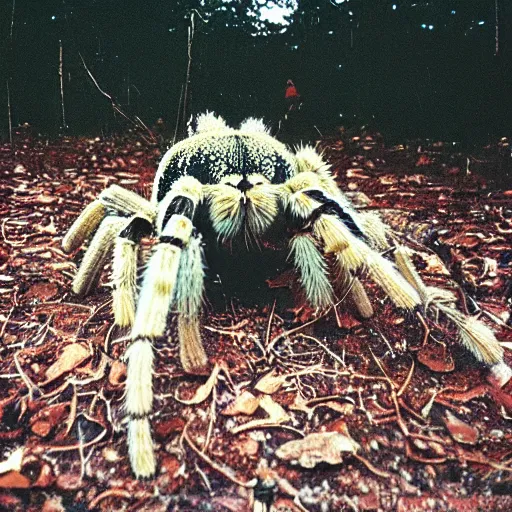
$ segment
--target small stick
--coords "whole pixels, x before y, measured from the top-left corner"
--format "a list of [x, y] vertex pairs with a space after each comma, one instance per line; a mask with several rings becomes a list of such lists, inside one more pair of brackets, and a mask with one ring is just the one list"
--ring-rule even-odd
[[13, 143], [12, 130], [12, 118], [11, 105], [10, 96], [9, 77], [6, 81], [7, 91], [7, 97], [8, 115], [9, 135], [9, 139], [11, 147], [12, 147]]
[[417, 312], [417, 316], [425, 330], [423, 341], [421, 346], [424, 347], [426, 344], [431, 331], [426, 321], [423, 317], [419, 312]]
[[367, 459], [356, 453], [352, 455], [361, 462], [373, 473], [383, 478], [388, 478], [388, 479], [392, 477], [392, 474], [385, 471], [377, 468], [368, 461]]
[[397, 384], [389, 377], [382, 364], [376, 357], [372, 350], [370, 348], [370, 352], [375, 362], [383, 374], [390, 385], [393, 391], [397, 388]]
[[129, 500], [133, 498], [141, 499], [142, 498], [146, 499], [151, 497], [150, 493], [146, 491], [140, 491], [135, 493], [121, 489], [108, 489], [95, 497], [89, 504], [88, 509], [93, 510], [97, 509], [99, 503], [105, 499], [110, 497], [117, 498], [123, 498]]
[[60, 87], [61, 99], [62, 121], [62, 127], [64, 131], [66, 128], [65, 112], [64, 99], [64, 91], [63, 68], [63, 49], [62, 40], [59, 40], [59, 45], [60, 49], [59, 56], [59, 67]]
[[188, 434], [187, 427], [185, 425], [182, 436], [183, 438], [194, 452], [204, 461], [209, 464], [212, 468], [220, 473], [237, 485], [250, 489], [254, 487], [255, 483], [255, 479], [248, 482], [244, 482], [239, 480], [228, 472], [229, 468], [225, 469], [215, 462], [208, 456], [204, 453], [193, 443]]
[[415, 363], [413, 358], [411, 367], [405, 380], [400, 388], [397, 393], [397, 397], [399, 397], [403, 394], [410, 383], [415, 367]]
[[272, 326], [275, 312], [276, 304], [276, 300], [274, 300], [272, 308], [269, 317], [267, 325], [265, 340], [265, 344], [264, 342], [265, 347], [267, 347], [269, 343], [271, 331]]
[[19, 351], [14, 354], [13, 358], [15, 363], [15, 364], [20, 376], [28, 389], [29, 397], [30, 400], [33, 400], [33, 394], [34, 390], [41, 391], [31, 380], [26, 374], [23, 370], [18, 359]]
[[343, 360], [332, 351], [324, 344], [319, 340], [316, 338], [312, 336], [306, 335], [302, 333], [299, 334], [300, 337], [314, 341], [326, 352], [335, 360], [339, 363], [344, 367], [346, 367], [346, 365]]

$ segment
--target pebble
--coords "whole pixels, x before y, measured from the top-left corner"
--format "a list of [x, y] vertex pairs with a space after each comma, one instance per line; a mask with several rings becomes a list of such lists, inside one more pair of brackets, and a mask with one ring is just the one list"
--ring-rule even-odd
[[370, 488], [369, 487], [366, 483], [362, 482], [361, 481], [358, 485], [358, 489], [364, 494], [368, 494], [370, 492]]
[[379, 449], [379, 444], [377, 440], [373, 439], [372, 439], [369, 444], [372, 450], [378, 451]]

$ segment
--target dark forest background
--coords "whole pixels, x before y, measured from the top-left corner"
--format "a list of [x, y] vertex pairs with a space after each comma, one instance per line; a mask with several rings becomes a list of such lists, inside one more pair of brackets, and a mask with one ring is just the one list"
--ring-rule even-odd
[[[284, 114], [284, 91], [287, 79], [293, 79], [303, 98], [303, 121], [327, 134], [341, 125], [348, 128], [370, 123], [389, 137], [441, 137], [455, 140], [480, 141], [511, 134], [512, 114], [512, 2], [503, 0], [432, 0], [428, 1], [346, 0], [283, 0], [272, 3], [297, 6], [285, 27], [260, 20], [257, 9], [271, 3], [260, 0], [166, 0], [0, 0], [1, 49], [0, 134], [5, 140], [9, 134], [9, 103], [13, 127], [28, 121], [36, 131], [53, 136], [63, 132], [80, 135], [118, 132], [126, 128], [126, 120], [114, 111], [108, 99], [102, 95], [87, 73], [84, 63], [100, 85], [129, 117], [137, 116], [150, 127], [162, 116], [172, 133], [186, 81], [188, 58], [187, 45], [192, 15], [195, 27], [191, 51], [192, 58], [186, 108], [188, 114], [214, 109], [233, 124], [247, 116], [263, 117], [274, 127]], [[63, 127], [59, 70], [61, 45], [62, 52], [65, 123]]]

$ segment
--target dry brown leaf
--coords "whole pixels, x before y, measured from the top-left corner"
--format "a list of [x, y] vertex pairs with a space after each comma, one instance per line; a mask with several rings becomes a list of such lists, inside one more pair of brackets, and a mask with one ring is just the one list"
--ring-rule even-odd
[[57, 361], [46, 370], [46, 384], [58, 378], [64, 374], [72, 370], [81, 364], [90, 357], [90, 354], [88, 348], [82, 344], [78, 343], [73, 343], [65, 346]]
[[265, 375], [258, 381], [254, 387], [258, 391], [268, 394], [272, 394], [280, 389], [286, 381], [287, 375], [275, 376], [276, 371], [274, 369]]
[[211, 393], [215, 385], [221, 368], [218, 364], [216, 364], [210, 376], [206, 382], [198, 388], [191, 399], [186, 400], [178, 398], [178, 390], [175, 396], [176, 400], [186, 405], [198, 404], [204, 401]]
[[31, 487], [31, 483], [28, 478], [17, 471], [11, 471], [4, 474], [0, 475], [0, 488], [14, 489], [27, 488]]
[[37, 299], [40, 301], [45, 301], [49, 300], [53, 298], [58, 294], [59, 290], [58, 286], [52, 282], [39, 282], [32, 285], [26, 294], [24, 298], [31, 299]]
[[326, 401], [328, 402], [321, 403], [313, 407], [316, 408], [321, 407], [327, 407], [330, 409], [343, 415], [351, 415], [356, 407], [352, 403], [344, 402], [345, 403], [340, 403], [336, 401]]
[[64, 402], [66, 403], [53, 404], [42, 409], [35, 414], [30, 420], [30, 426], [33, 433], [41, 437], [45, 437], [49, 435], [52, 430], [58, 425], [63, 423], [64, 419], [69, 415], [70, 406], [70, 402]]
[[127, 368], [126, 364], [120, 361], [114, 361], [111, 367], [108, 378], [109, 382], [112, 386], [117, 386], [121, 384], [125, 381], [127, 372]]
[[281, 423], [289, 420], [290, 418], [286, 412], [283, 407], [276, 402], [269, 396], [265, 395], [266, 396], [261, 397], [259, 405], [269, 416], [269, 420], [274, 423]]
[[428, 367], [431, 371], [442, 373], [448, 373], [454, 371], [455, 365], [453, 358], [444, 345], [438, 344], [432, 345], [424, 345], [419, 351], [417, 356], [419, 362]]
[[20, 471], [22, 464], [24, 453], [24, 447], [19, 447], [10, 454], [6, 460], [0, 462], [0, 474], [6, 473], [10, 471]]
[[464, 422], [448, 411], [446, 411], [444, 421], [447, 428], [454, 440], [460, 443], [473, 445], [477, 443], [479, 435], [478, 429]]
[[293, 403], [288, 407], [292, 410], [303, 412], [307, 414], [308, 420], [311, 419], [314, 413], [315, 407], [311, 407], [307, 404], [310, 403], [299, 394], [297, 394]]
[[426, 268], [423, 270], [427, 273], [449, 276], [450, 274], [445, 265], [441, 259], [437, 254], [431, 254], [422, 252], [421, 254], [422, 258], [426, 264]]
[[324, 462], [335, 465], [343, 462], [343, 453], [355, 454], [360, 447], [350, 436], [337, 432], [326, 432], [324, 433], [316, 433], [310, 434], [303, 439], [291, 441], [284, 444], [276, 451], [276, 456], [286, 461], [297, 463], [305, 468], [313, 468], [318, 464]]
[[231, 429], [231, 433], [235, 434], [247, 430], [255, 428], [260, 428], [271, 425], [278, 425], [289, 420], [290, 418], [286, 411], [268, 395], [265, 395], [260, 398], [259, 404], [265, 411], [269, 415], [268, 418], [252, 420], [247, 423]]
[[260, 405], [260, 399], [255, 397], [250, 391], [245, 391], [237, 397], [227, 406], [222, 410], [221, 414], [229, 416], [234, 416], [239, 414], [252, 415]]

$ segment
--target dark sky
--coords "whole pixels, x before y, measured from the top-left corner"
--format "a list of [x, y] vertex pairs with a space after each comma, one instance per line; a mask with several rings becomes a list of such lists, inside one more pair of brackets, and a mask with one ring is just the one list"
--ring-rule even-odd
[[511, 133], [512, 103], [511, 1], [498, 0], [499, 50], [496, 56], [495, 30], [496, 0], [373, 1], [363, 0], [297, 0], [298, 8], [284, 33], [278, 33], [282, 27], [265, 27], [266, 36], [254, 26], [251, 14], [259, 0], [228, 1], [112, 0], [15, 0], [13, 18], [11, 0], [2, 0], [0, 10], [1, 47], [0, 135], [8, 136], [7, 79], [10, 90], [11, 109], [14, 123], [30, 122], [39, 132], [58, 134], [62, 125], [59, 72], [59, 46], [63, 46], [64, 88], [66, 120], [70, 134], [90, 134], [123, 130], [125, 126], [86, 74], [80, 54], [98, 82], [131, 117], [137, 115], [151, 126], [161, 115], [169, 125], [174, 125], [187, 68], [187, 35], [191, 12], [195, 12], [196, 28], [192, 52], [189, 112], [215, 110], [234, 122], [249, 115], [264, 116], [269, 123], [276, 123], [283, 113], [285, 80], [292, 77], [304, 98], [304, 123], [329, 131], [342, 124], [349, 126], [371, 122], [388, 134], [404, 137], [426, 136], [465, 139], [486, 139]]

